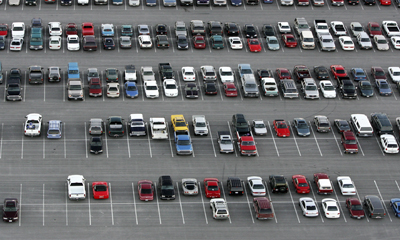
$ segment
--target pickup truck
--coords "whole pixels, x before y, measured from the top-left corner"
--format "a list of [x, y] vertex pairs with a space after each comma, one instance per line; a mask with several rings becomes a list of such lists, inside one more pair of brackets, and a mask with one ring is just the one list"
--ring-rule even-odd
[[159, 69], [160, 75], [162, 79], [162, 80], [167, 79], [175, 79], [174, 73], [172, 69], [172, 66], [168, 63], [159, 63]]
[[229, 131], [218, 131], [218, 144], [220, 149], [220, 153], [233, 153], [234, 151], [234, 147], [232, 139]]
[[208, 131], [207, 122], [204, 115], [193, 115], [192, 118], [192, 122], [194, 130], [194, 134], [203, 136], [203, 135], [207, 136], [208, 135]]
[[38, 84], [43, 83], [44, 77], [43, 68], [40, 66], [30, 66], [28, 70], [29, 70], [29, 84], [33, 84], [37, 83]]
[[68, 100], [73, 100], [71, 99], [78, 100], [84, 100], [83, 85], [81, 79], [77, 78], [71, 78], [70, 80], [69, 78], [67, 84]]
[[188, 125], [183, 115], [171, 115], [171, 121], [172, 127], [175, 133], [176, 132], [189, 132]]
[[396, 36], [400, 36], [400, 30], [398, 26], [397, 22], [393, 21], [384, 21], [383, 20], [382, 25], [383, 30], [388, 37]]
[[347, 32], [343, 23], [344, 22], [338, 21], [333, 21], [329, 24], [331, 24], [331, 28], [333, 33], [334, 33], [335, 36], [343, 36], [347, 35]]
[[130, 124], [129, 131], [129, 136], [146, 136], [147, 134], [146, 128], [147, 124], [144, 120], [143, 115], [144, 114], [130, 114], [129, 121], [129, 126]]
[[192, 155], [193, 151], [190, 135], [186, 134], [175, 134], [175, 138], [174, 136], [176, 149], [178, 155]]
[[327, 20], [314, 20], [314, 23], [315, 31], [317, 34], [320, 33], [325, 34], [329, 33], [329, 27], [326, 21]]
[[236, 132], [237, 139], [237, 143], [239, 151], [241, 155], [253, 156], [257, 155], [257, 150], [255, 142], [251, 132], [246, 134], [242, 135], [242, 133]]
[[150, 118], [149, 123], [150, 121], [150, 128], [152, 139], [168, 139], [168, 128], [166, 123], [165, 118]]
[[10, 74], [6, 85], [6, 100], [9, 101], [21, 101], [22, 99], [20, 83], [21, 81], [21, 73], [19, 69], [15, 68], [14, 68], [10, 70]]

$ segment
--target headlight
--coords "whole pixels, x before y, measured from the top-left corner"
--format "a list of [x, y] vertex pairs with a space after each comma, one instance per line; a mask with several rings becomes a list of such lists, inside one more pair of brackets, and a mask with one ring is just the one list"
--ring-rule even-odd
[[173, 198], [175, 198], [175, 195], [172, 195]]
[[165, 197], [165, 195], [161, 195], [161, 197]]

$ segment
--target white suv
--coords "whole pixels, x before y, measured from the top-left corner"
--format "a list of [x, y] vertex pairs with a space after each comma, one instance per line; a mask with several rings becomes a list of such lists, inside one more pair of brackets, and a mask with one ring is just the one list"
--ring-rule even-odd
[[397, 143], [396, 139], [393, 135], [389, 134], [382, 134], [380, 137], [381, 142], [383, 150], [386, 153], [399, 153], [399, 147]]

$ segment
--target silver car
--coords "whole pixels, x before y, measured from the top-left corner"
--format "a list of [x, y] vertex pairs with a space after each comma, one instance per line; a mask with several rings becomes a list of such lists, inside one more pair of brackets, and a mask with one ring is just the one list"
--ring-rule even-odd
[[373, 39], [374, 42], [378, 50], [385, 51], [389, 50], [389, 45], [386, 39], [383, 35], [375, 35]]
[[175, 26], [175, 34], [176, 36], [180, 35], [184, 35], [186, 38], [187, 34], [187, 31], [185, 22], [181, 21], [176, 21]]
[[100, 135], [104, 133], [105, 131], [105, 126], [103, 120], [99, 118], [91, 118], [89, 124], [89, 134], [94, 135]]
[[370, 38], [367, 33], [363, 32], [362, 32], [357, 35], [357, 42], [361, 49], [372, 49], [372, 43], [370, 39]]
[[253, 120], [251, 125], [256, 136], [257, 135], [266, 135], [267, 133], [266, 125], [265, 124], [263, 120]]
[[280, 48], [279, 42], [277, 38], [274, 36], [266, 36], [266, 43], [269, 50], [279, 50]]
[[331, 35], [329, 34], [324, 35], [318, 34], [319, 41], [321, 48], [321, 50], [326, 51], [335, 51], [336, 49], [334, 41]]
[[198, 193], [198, 184], [197, 179], [193, 178], [183, 178], [182, 181], [182, 190], [184, 195], [197, 195]]
[[121, 36], [119, 40], [120, 44], [121, 49], [122, 48], [124, 48], [128, 49], [132, 47], [132, 45], [131, 38], [127, 36]]
[[281, 0], [281, 5], [288, 5], [286, 6], [293, 5], [294, 4], [293, 0]]
[[143, 66], [145, 67], [141, 67], [141, 74], [142, 80], [143, 82], [150, 81], [155, 81], [155, 74], [151, 66]]
[[48, 68], [48, 81], [51, 82], [55, 81], [58, 82], [61, 80], [60, 68], [56, 66], [52, 66]]
[[360, 33], [365, 31], [364, 30], [361, 24], [362, 23], [356, 22], [351, 22], [350, 27], [350, 29], [353, 34], [353, 36], [357, 37], [356, 36]]
[[148, 25], [138, 25], [138, 31], [139, 35], [150, 35], [150, 29]]
[[91, 79], [94, 78], [99, 78], [99, 74], [97, 68], [88, 68], [88, 81], [89, 83]]

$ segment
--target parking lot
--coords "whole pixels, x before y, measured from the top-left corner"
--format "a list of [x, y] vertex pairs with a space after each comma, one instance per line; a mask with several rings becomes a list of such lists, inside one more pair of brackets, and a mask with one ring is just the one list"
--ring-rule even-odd
[[[313, 239], [329, 236], [344, 239], [395, 239], [400, 233], [396, 224], [397, 220], [389, 206], [390, 198], [400, 197], [398, 155], [383, 154], [377, 136], [358, 139], [359, 154], [343, 154], [338, 132], [317, 133], [314, 125], [310, 137], [304, 138], [292, 135], [288, 138], [278, 138], [273, 134], [272, 123], [274, 119], [284, 119], [291, 122], [295, 117], [303, 117], [312, 124], [314, 115], [326, 115], [332, 123], [334, 119], [349, 119], [351, 113], [362, 113], [368, 116], [373, 112], [386, 112], [394, 126], [394, 119], [400, 116], [398, 104], [400, 94], [391, 81], [393, 96], [381, 97], [376, 90], [374, 98], [343, 99], [340, 95], [335, 99], [305, 100], [301, 94], [299, 99], [272, 98], [262, 96], [258, 99], [244, 98], [242, 92], [235, 98], [224, 97], [221, 81], [217, 80], [218, 96], [205, 96], [202, 80], [195, 82], [202, 87], [198, 100], [187, 99], [181, 94], [185, 84], [179, 70], [184, 66], [194, 66], [199, 80], [201, 65], [212, 65], [217, 69], [222, 66], [230, 66], [236, 73], [235, 85], [240, 89], [241, 84], [237, 75], [237, 63], [250, 63], [254, 71], [259, 68], [275, 69], [283, 67], [292, 70], [295, 65], [303, 64], [311, 68], [318, 65], [342, 64], [348, 71], [353, 67], [360, 67], [367, 71], [369, 80], [373, 83], [370, 66], [381, 66], [386, 71], [389, 66], [398, 66], [398, 51], [390, 47], [390, 51], [367, 50], [343, 51], [334, 36], [337, 52], [281, 48], [278, 52], [266, 49], [265, 37], [259, 37], [263, 50], [259, 53], [249, 53], [247, 46], [241, 50], [194, 49], [192, 44], [187, 51], [177, 51], [173, 29], [174, 21], [181, 20], [188, 24], [192, 20], [236, 22], [242, 27], [246, 23], [254, 23], [259, 34], [263, 25], [286, 21], [292, 25], [295, 17], [305, 17], [311, 26], [315, 19], [343, 21], [347, 29], [351, 22], [358, 21], [364, 26], [371, 21], [380, 23], [384, 20], [398, 20], [399, 12], [396, 6], [366, 6], [362, 4], [354, 6], [333, 7], [326, 2], [324, 7], [280, 6], [277, 2], [255, 6], [200, 7], [196, 6], [168, 8], [162, 6], [150, 7], [142, 6], [136, 7], [107, 5], [63, 6], [41, 2], [33, 7], [23, 5], [12, 7], [4, 3], [0, 7], [0, 22], [9, 23], [21, 21], [29, 26], [32, 18], [42, 18], [45, 29], [45, 49], [39, 52], [26, 49], [30, 32], [27, 28], [23, 52], [0, 51], [0, 56], [5, 80], [11, 68], [20, 68], [23, 73], [23, 100], [19, 102], [5, 102], [5, 84], [0, 85], [0, 127], [0, 199], [15, 197], [20, 200], [20, 220], [14, 223], [2, 223], [2, 239], [50, 239], [83, 238], [160, 239], [245, 239]], [[65, 83], [68, 62], [78, 62], [84, 78], [88, 67], [96, 67], [102, 75], [103, 91], [105, 86], [104, 71], [111, 66], [123, 71], [125, 65], [134, 64], [138, 70], [142, 66], [152, 66], [156, 72], [160, 62], [171, 62], [180, 91], [177, 98], [168, 98], [163, 95], [160, 78], [156, 73], [161, 96], [157, 99], [146, 99], [143, 93], [142, 80], [138, 80], [139, 98], [128, 100], [125, 96], [115, 99], [88, 97], [86, 80], [86, 101], [67, 101]], [[88, 153], [88, 124], [90, 119], [99, 117], [105, 120], [110, 116], [121, 116], [127, 120], [130, 113], [143, 113], [146, 122], [151, 117], [165, 117], [168, 122], [171, 114], [183, 114], [190, 125], [191, 114], [205, 115], [209, 125], [210, 135], [201, 137], [194, 135], [190, 126], [194, 152], [193, 156], [176, 156], [172, 131], [168, 140], [151, 140], [148, 136], [115, 138], [104, 136], [104, 154], [95, 155]], [[49, 51], [47, 22], [58, 21], [65, 25], [70, 22], [80, 23], [90, 21], [94, 23], [97, 40], [100, 45], [100, 27], [102, 23], [112, 23], [118, 27], [114, 39], [119, 37], [121, 24], [147, 24], [154, 27], [158, 22], [169, 25], [168, 37], [171, 45], [170, 49], [139, 49], [135, 33], [132, 49], [100, 50], [93, 52], [68, 52], [64, 36], [62, 50]], [[237, 176], [245, 181], [248, 176], [260, 176], [267, 181], [269, 174], [283, 174], [289, 182], [290, 192], [286, 194], [272, 194], [269, 187], [267, 196], [272, 200], [276, 218], [266, 221], [255, 220], [248, 186], [244, 196], [228, 196], [226, 190], [226, 177]], [[316, 200], [320, 209], [323, 196], [316, 194], [316, 187], [312, 180], [312, 174], [323, 171], [329, 175], [336, 192], [330, 196], [340, 202], [341, 218], [333, 220], [324, 217], [308, 218], [302, 216], [298, 201], [303, 195], [296, 194], [290, 180], [293, 174], [304, 174], [310, 182], [313, 191], [307, 196]], [[268, 126], [268, 136], [254, 136], [259, 154], [254, 157], [239, 156], [237, 147], [234, 154], [220, 154], [216, 138], [218, 131], [229, 131], [234, 136], [230, 121], [234, 113], [244, 113], [248, 121], [261, 118]], [[388, 211], [387, 217], [379, 220], [366, 218], [361, 220], [350, 219], [344, 202], [347, 197], [341, 195], [336, 182], [336, 176], [350, 176], [354, 182], [360, 199], [369, 194], [376, 195], [383, 200]], [[137, 181], [147, 179], [156, 183], [160, 175], [171, 175], [179, 193], [174, 201], [162, 201], [156, 198], [151, 202], [138, 201]], [[222, 222], [212, 219], [209, 201], [205, 196], [202, 182], [205, 177], [216, 177], [221, 181], [222, 195], [227, 201], [231, 218]], [[24, 117], [30, 113], [41, 113], [44, 119], [43, 130], [47, 130], [47, 121], [57, 119], [63, 121], [63, 135], [61, 139], [47, 139], [45, 135], [31, 138], [23, 135]], [[63, 81], [59, 83], [46, 82], [42, 85], [27, 85], [27, 70], [30, 65], [41, 65], [46, 71], [48, 66], [58, 66], [62, 68]], [[67, 201], [66, 177], [72, 174], [82, 174], [86, 179], [88, 198], [83, 201]], [[95, 201], [89, 188], [92, 181], [107, 181], [110, 187], [110, 199]], [[197, 196], [183, 196], [180, 184], [183, 177], [194, 177], [201, 183], [201, 193]], [[398, 139], [398, 128], [394, 127]]]

